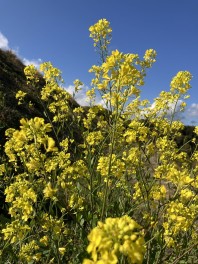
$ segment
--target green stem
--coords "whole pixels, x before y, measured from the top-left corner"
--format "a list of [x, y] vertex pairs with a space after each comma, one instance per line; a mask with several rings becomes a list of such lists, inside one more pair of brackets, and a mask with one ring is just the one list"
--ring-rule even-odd
[[109, 188], [108, 189], [109, 183], [109, 179], [111, 171], [112, 162], [112, 158], [115, 142], [115, 138], [116, 126], [118, 117], [118, 113], [117, 111], [116, 115], [113, 125], [112, 137], [111, 138], [110, 146], [109, 163], [107, 178], [107, 180], [105, 186], [105, 191], [103, 203], [102, 207], [101, 220], [102, 222], [104, 219], [105, 213], [106, 213], [108, 209], [107, 208], [107, 200]]

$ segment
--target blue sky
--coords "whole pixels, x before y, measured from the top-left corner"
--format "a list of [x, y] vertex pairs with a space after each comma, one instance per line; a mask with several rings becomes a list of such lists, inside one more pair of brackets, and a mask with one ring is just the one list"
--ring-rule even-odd
[[[185, 119], [183, 120], [185, 124], [194, 124], [198, 125], [198, 0], [168, 0], [164, 1], [154, 0], [102, 0], [98, 1], [92, 0], [36, 0], [32, 1], [22, 0], [0, 0], [1, 7], [0, 18], [0, 48], [13, 49], [26, 63], [31, 62], [37, 63], [47, 61], [51, 61], [55, 67], [61, 69], [63, 77], [65, 81], [65, 85], [71, 92], [73, 81], [78, 78], [85, 83], [85, 87], [90, 85], [92, 75], [88, 73], [88, 69], [94, 64], [98, 64], [98, 57], [94, 50], [92, 39], [89, 38], [89, 33], [88, 28], [100, 19], [105, 18], [110, 21], [113, 32], [113, 36], [110, 48], [129, 53], [137, 53], [142, 57], [146, 49], [152, 48], [157, 51], [157, 61], [149, 71], [146, 80], [146, 84], [142, 89], [142, 97], [152, 101], [163, 90], [167, 91], [172, 78], [178, 71], [185, 70], [190, 71], [193, 76], [192, 85], [190, 92], [191, 97], [187, 101], [188, 107], [184, 115]], [[84, 95], [81, 93], [80, 103], [84, 100]]]

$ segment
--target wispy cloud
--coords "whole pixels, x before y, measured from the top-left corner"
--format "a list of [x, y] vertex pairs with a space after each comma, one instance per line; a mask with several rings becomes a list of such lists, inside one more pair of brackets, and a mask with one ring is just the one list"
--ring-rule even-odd
[[26, 66], [32, 64], [38, 69], [41, 63], [42, 63], [42, 59], [38, 58], [40, 59], [35, 59], [31, 60], [24, 58], [22, 60], [23, 62]]
[[[162, 109], [158, 110], [158, 114], [160, 115], [164, 115], [165, 113], [166, 118], [172, 119], [173, 115], [175, 120], [181, 119], [180, 120], [184, 118], [183, 116], [183, 112], [180, 111], [181, 107], [181, 106], [183, 102], [182, 100], [178, 100], [177, 103], [168, 103], [167, 108], [166, 107], [165, 111]], [[156, 102], [153, 102], [150, 107], [147, 108], [142, 110], [142, 117], [144, 118], [146, 114], [147, 117], [148, 112], [149, 112], [155, 109], [157, 104]]]
[[196, 103], [192, 103], [187, 109], [185, 113], [185, 120], [186, 120], [188, 124], [197, 125], [198, 125], [198, 104]]
[[187, 111], [189, 117], [196, 118], [198, 119], [198, 104], [194, 103], [192, 104], [191, 104]]
[[4, 50], [9, 49], [9, 42], [7, 38], [0, 32], [0, 48], [2, 49], [6, 49]]
[[[86, 92], [91, 88], [87, 87], [89, 86], [83, 85], [81, 90], [76, 94], [75, 95], [75, 100], [82, 106], [88, 106], [90, 103], [86, 95]], [[104, 103], [101, 97], [99, 96], [101, 95], [96, 94], [95, 104], [97, 105], [101, 105], [104, 106]], [[67, 91], [68, 92], [73, 96], [75, 89], [74, 85], [70, 85], [66, 87], [63, 88]]]
[[[85, 106], [89, 105], [89, 102], [87, 102], [86, 93], [88, 90], [89, 89], [88, 86], [83, 85], [82, 89], [76, 94], [75, 95], [75, 99], [81, 106]], [[75, 89], [74, 85], [70, 85], [67, 87], [65, 87], [63, 88], [73, 96], [75, 91]]]
[[39, 59], [34, 59], [30, 60], [22, 57], [19, 53], [19, 48], [15, 49], [12, 49], [9, 47], [9, 42], [6, 36], [1, 33], [0, 31], [0, 48], [4, 50], [6, 50], [11, 49], [14, 54], [15, 53], [18, 57], [20, 57], [23, 62], [26, 66], [31, 64], [35, 65], [35, 66], [38, 70], [40, 63], [41, 65], [42, 61], [39, 57]]

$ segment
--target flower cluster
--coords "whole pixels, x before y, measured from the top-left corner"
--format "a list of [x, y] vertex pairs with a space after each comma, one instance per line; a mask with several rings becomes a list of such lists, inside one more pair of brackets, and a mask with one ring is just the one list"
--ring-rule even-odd
[[[104, 39], [109, 39], [111, 36], [112, 29], [111, 29], [109, 21], [108, 21], [105, 19], [100, 19], [98, 22], [89, 28], [90, 33], [90, 37], [95, 41], [94, 46], [96, 46], [98, 42], [104, 40]], [[110, 43], [109, 40], [107, 40], [106, 44], [107, 43], [108, 44]]]
[[119, 108], [119, 111], [123, 111], [126, 103], [129, 98], [135, 98], [139, 96], [140, 92], [139, 87], [144, 84], [145, 68], [150, 68], [155, 61], [156, 53], [153, 49], [145, 52], [145, 61], [140, 61], [138, 54], [124, 54], [116, 50], [108, 56], [101, 66], [94, 66], [89, 70], [95, 74], [95, 78], [91, 81], [94, 88], [98, 90], [101, 94], [104, 101], [107, 107], [114, 111]]
[[143, 235], [141, 231], [141, 227], [132, 219], [126, 215], [119, 218], [106, 218], [105, 223], [99, 222], [97, 227], [92, 230], [88, 237], [89, 241], [89, 245], [87, 249], [88, 253], [92, 253], [91, 254], [93, 260], [84, 259], [83, 264], [99, 263], [104, 264], [116, 264], [119, 260], [118, 255], [122, 255], [127, 257], [129, 259], [129, 263], [142, 263], [145, 250], [144, 245], [144, 240]]

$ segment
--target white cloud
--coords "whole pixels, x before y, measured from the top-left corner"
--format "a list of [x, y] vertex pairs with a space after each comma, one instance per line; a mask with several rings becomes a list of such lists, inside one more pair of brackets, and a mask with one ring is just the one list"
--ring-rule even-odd
[[[166, 111], [168, 116], [170, 116], [174, 114], [175, 113], [176, 113], [180, 111], [181, 104], [184, 102], [182, 100], [178, 100], [176, 105], [176, 103], [168, 103]], [[155, 108], [156, 104], [156, 102], [155, 102], [151, 105], [151, 109]]]
[[[168, 103], [167, 107], [164, 113], [163, 109], [160, 109], [158, 112], [159, 115], [164, 115], [162, 114], [166, 113], [165, 116], [170, 119], [173, 117], [174, 114], [174, 119], [183, 119], [183, 112], [180, 111], [181, 105], [183, 102], [182, 100], [178, 100], [177, 104], [173, 103]], [[141, 115], [142, 113], [142, 118], [144, 118], [148, 113], [149, 112], [153, 110], [151, 109], [155, 109], [156, 105], [156, 102], [153, 102], [150, 107], [146, 108], [148, 109], [143, 109]]]
[[[79, 104], [83, 106], [88, 105], [88, 102], [86, 102], [86, 92], [88, 91], [88, 87], [87, 86], [83, 86], [81, 90], [75, 95], [75, 99]], [[69, 85], [68, 87], [64, 87], [64, 89], [68, 92], [73, 96], [74, 96], [74, 93], [75, 89], [74, 85]]]
[[7, 38], [0, 32], [0, 48], [3, 49], [9, 49], [9, 42]]
[[[83, 85], [81, 90], [76, 94], [75, 95], [75, 100], [80, 104], [78, 105], [84, 106], [88, 106], [89, 104], [89, 100], [87, 100], [86, 92], [89, 90], [89, 87], [85, 85]], [[95, 104], [98, 105], [102, 105], [104, 108], [104, 103], [100, 96], [101, 95], [96, 95]], [[63, 88], [73, 96], [75, 88], [74, 89], [74, 85], [70, 85], [67, 87], [65, 87]]]
[[194, 103], [192, 104], [191, 104], [187, 111], [188, 116], [194, 118], [198, 118], [198, 104]]
[[[22, 57], [22, 56], [19, 55], [19, 48], [15, 49], [11, 49], [13, 53], [17, 55], [19, 57], [20, 57], [23, 62], [26, 66], [31, 64], [35, 65], [35, 66], [38, 70], [40, 63], [41, 65], [42, 61], [39, 57], [39, 59], [34, 59], [30, 60]], [[0, 48], [6, 50], [10, 49], [9, 44], [9, 42], [7, 38], [0, 32]]]
[[[198, 125], [198, 104], [196, 103], [191, 104], [190, 106], [186, 108], [184, 112], [179, 112], [180, 107], [183, 101], [181, 100], [179, 100], [175, 109], [176, 114], [174, 119], [178, 119], [182, 120], [185, 125]], [[171, 118], [172, 114], [174, 110], [175, 105], [174, 104], [170, 104], [169, 107], [169, 109], [167, 113], [167, 117], [170, 118]], [[154, 102], [151, 106], [151, 109], [155, 107], [155, 103]]]
[[42, 62], [42, 61], [39, 57], [39, 59], [28, 60], [30, 59], [23, 58], [23, 60], [22, 58], [23, 62], [26, 66], [32, 64], [38, 69], [40, 65]]

